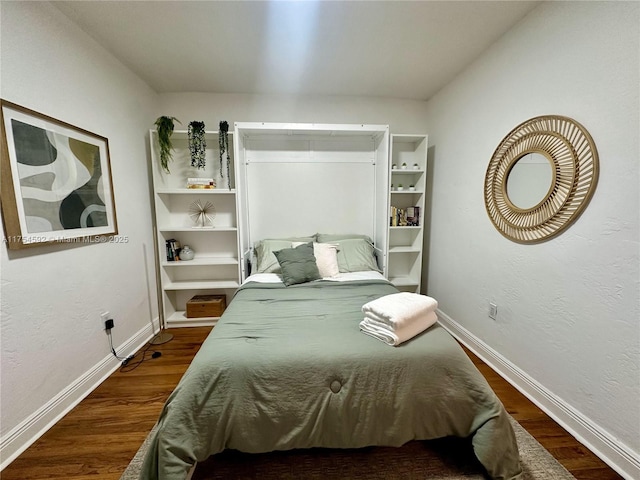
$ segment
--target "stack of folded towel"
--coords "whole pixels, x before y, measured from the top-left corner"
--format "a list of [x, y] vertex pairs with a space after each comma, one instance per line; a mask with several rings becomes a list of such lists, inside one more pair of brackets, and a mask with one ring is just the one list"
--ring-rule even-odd
[[365, 316], [360, 325], [362, 332], [372, 336], [392, 346], [396, 346], [414, 337], [434, 324], [438, 320], [435, 311], [438, 305], [436, 300], [428, 296], [406, 292], [401, 292], [384, 296], [363, 305], [362, 310]]

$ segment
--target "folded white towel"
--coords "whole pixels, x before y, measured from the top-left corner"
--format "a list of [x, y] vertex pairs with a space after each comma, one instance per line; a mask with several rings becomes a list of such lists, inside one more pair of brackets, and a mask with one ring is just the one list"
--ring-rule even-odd
[[438, 305], [437, 301], [431, 297], [414, 293], [406, 292], [400, 292], [381, 297], [365, 304], [362, 308], [363, 313], [379, 321], [387, 324], [392, 328], [397, 329], [401, 328], [417, 319], [435, 311]]
[[437, 322], [437, 317], [436, 312], [432, 311], [417, 318], [399, 328], [394, 328], [386, 323], [377, 320], [367, 315], [360, 323], [360, 328], [362, 332], [380, 340], [389, 345], [397, 346], [422, 332]]

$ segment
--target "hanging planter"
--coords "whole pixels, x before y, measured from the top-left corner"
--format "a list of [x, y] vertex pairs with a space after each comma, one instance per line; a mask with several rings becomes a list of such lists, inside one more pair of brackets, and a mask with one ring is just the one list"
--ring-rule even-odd
[[160, 163], [162, 168], [166, 173], [170, 173], [168, 166], [168, 162], [172, 160], [172, 153], [173, 145], [172, 147], [171, 137], [174, 130], [174, 121], [180, 123], [179, 120], [174, 117], [164, 116], [160, 116], [155, 122], [156, 129], [158, 134], [158, 138], [160, 150]]
[[223, 159], [226, 152], [226, 171], [227, 173], [228, 187], [231, 191], [230, 169], [230, 160], [228, 140], [228, 122], [222, 120], [219, 124], [219, 138], [220, 172], [221, 177], [224, 177], [223, 170]]
[[193, 121], [189, 123], [188, 130], [188, 140], [191, 159], [191, 166], [195, 167], [199, 169], [204, 169], [206, 164], [206, 160], [205, 156], [206, 152], [205, 127], [204, 122]]

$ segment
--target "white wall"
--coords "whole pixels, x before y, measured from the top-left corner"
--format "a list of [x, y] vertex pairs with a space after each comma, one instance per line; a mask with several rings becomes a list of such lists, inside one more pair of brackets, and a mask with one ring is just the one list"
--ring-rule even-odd
[[[437, 298], [444, 316], [486, 354], [516, 372], [545, 405], [555, 416], [601, 453], [640, 479], [640, 369], [639, 174], [640, 4], [636, 2], [547, 2], [536, 9], [428, 103], [430, 154], [433, 169], [432, 220], [430, 228], [428, 293]], [[594, 198], [577, 222], [557, 238], [537, 245], [521, 245], [506, 240], [492, 225], [484, 208], [483, 185], [487, 165], [497, 145], [517, 124], [541, 114], [562, 114], [578, 120], [591, 134], [599, 151], [601, 172]], [[498, 304], [497, 321], [488, 319], [488, 305], [491, 300]]]
[[177, 117], [183, 125], [176, 124], [177, 129], [186, 129], [189, 122], [195, 120], [204, 121], [208, 130], [217, 130], [220, 121], [224, 120], [228, 122], [232, 131], [234, 122], [287, 122], [310, 123], [389, 124], [391, 133], [426, 133], [425, 103], [420, 101], [367, 97], [305, 97], [228, 94], [177, 93], [160, 95], [160, 114]]
[[[22, 251], [8, 251], [4, 243], [0, 248], [2, 293], [1, 302], [1, 424], [3, 465], [27, 442], [108, 370], [117, 365], [110, 357], [110, 349], [100, 316], [103, 311], [109, 311], [115, 320], [114, 343], [117, 349], [132, 338], [143, 342], [149, 338], [152, 318], [157, 317], [154, 277], [146, 133], [153, 123], [157, 98], [154, 92], [52, 6], [42, 2], [1, 2], [1, 97], [5, 99], [108, 138], [119, 234], [129, 242], [120, 244], [88, 244], [39, 247]], [[151, 301], [147, 285], [147, 275], [151, 283]]]

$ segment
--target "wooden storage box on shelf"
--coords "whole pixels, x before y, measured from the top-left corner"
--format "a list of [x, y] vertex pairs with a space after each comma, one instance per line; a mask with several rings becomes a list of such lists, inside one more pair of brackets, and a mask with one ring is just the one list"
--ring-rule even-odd
[[218, 317], [220, 317], [226, 308], [226, 295], [196, 295], [189, 300], [186, 305], [186, 314], [187, 318]]

